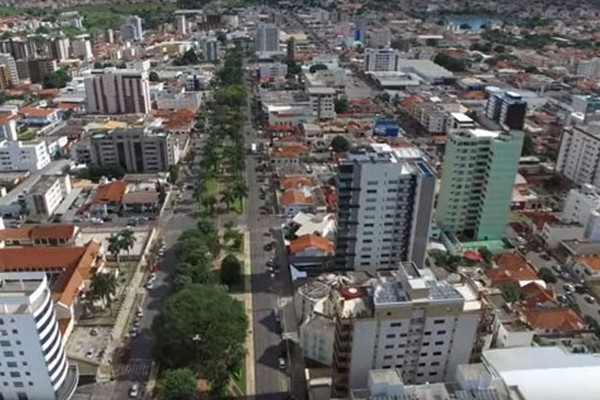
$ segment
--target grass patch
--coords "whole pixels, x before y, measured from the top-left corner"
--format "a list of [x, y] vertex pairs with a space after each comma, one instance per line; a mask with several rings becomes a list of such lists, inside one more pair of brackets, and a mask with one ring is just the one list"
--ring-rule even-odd
[[37, 133], [33, 130], [27, 130], [19, 134], [18, 135], [18, 140], [25, 141], [30, 141], [35, 139], [36, 137], [37, 139]]
[[241, 393], [239, 394], [245, 395], [246, 393], [246, 374], [245, 363], [246, 362], [242, 363], [242, 367], [238, 372], [233, 375], [235, 385]]
[[238, 214], [242, 214], [244, 211], [244, 203], [243, 199], [236, 198], [234, 202], [232, 203], [231, 210], [236, 213]]
[[207, 194], [212, 195], [216, 194], [218, 189], [218, 182], [217, 178], [209, 178], [205, 180], [204, 184], [204, 188]]
[[121, 17], [127, 15], [137, 15], [144, 19], [146, 29], [151, 29], [160, 23], [168, 21], [172, 12], [177, 9], [176, 4], [166, 3], [161, 4], [151, 3], [140, 3], [136, 4], [126, 4], [112, 5], [108, 4], [79, 6], [70, 8], [64, 11], [78, 11], [84, 18], [84, 25], [89, 29], [99, 29], [114, 28], [119, 26]]

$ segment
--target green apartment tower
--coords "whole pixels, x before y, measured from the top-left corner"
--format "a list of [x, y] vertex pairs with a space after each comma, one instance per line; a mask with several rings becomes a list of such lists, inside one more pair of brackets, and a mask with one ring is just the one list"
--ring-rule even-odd
[[456, 235], [460, 240], [497, 240], [503, 237], [508, 219], [514, 184], [523, 142], [524, 135], [522, 131], [499, 132], [480, 129], [469, 129], [449, 134], [442, 166], [442, 177], [436, 212], [436, 219], [443, 231]]

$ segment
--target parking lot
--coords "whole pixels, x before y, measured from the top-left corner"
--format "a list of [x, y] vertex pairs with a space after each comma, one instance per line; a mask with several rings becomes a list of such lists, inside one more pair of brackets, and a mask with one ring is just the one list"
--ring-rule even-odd
[[105, 348], [106, 348], [111, 333], [112, 327], [108, 326], [96, 326], [92, 327], [84, 326], [76, 326], [73, 329], [66, 348], [68, 357], [74, 359], [99, 363]]

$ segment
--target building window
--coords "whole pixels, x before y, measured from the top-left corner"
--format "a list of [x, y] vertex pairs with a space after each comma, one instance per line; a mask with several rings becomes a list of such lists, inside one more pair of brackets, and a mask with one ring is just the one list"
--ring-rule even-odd
[[384, 360], [388, 360], [392, 359], [392, 356], [391, 355], [387, 355], [383, 357]]
[[442, 345], [445, 343], [442, 341], [436, 341], [435, 344], [437, 346]]
[[433, 356], [439, 356], [443, 353], [442, 352], [438, 352], [440, 351], [436, 352], [433, 352]]
[[21, 372], [16, 372], [12, 371], [14, 372], [10, 372], [10, 376], [13, 378], [19, 378], [21, 376], [20, 373]]
[[3, 347], [10, 347], [10, 341], [5, 340], [1, 340], [0, 342], [0, 346]]
[[387, 340], [388, 339], [392, 339], [396, 337], [396, 335], [394, 334], [390, 334], [386, 335]]
[[10, 351], [4, 351], [3, 353], [4, 357], [14, 357], [14, 352]]
[[10, 368], [17, 368], [17, 363], [13, 361], [9, 361], [8, 363], [7, 361], [7, 367]]
[[390, 323], [390, 327], [399, 327], [403, 324], [400, 322], [393, 322], [395, 323]]
[[442, 324], [446, 321], [442, 319], [440, 320], [434, 320], [434, 324]]
[[19, 381], [16, 381], [12, 384], [14, 384], [14, 387], [19, 388], [25, 387], [24, 386], [23, 382]]
[[438, 362], [433, 362], [432, 361], [431, 366], [438, 366], [441, 364]]
[[444, 335], [446, 334], [446, 330], [440, 330], [442, 331], [437, 331], [437, 335]]

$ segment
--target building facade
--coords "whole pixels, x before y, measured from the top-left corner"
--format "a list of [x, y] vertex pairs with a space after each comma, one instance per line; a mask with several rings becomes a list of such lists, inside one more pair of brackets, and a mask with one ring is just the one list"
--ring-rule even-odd
[[69, 38], [65, 37], [57, 37], [52, 40], [50, 44], [50, 51], [52, 58], [53, 58], [59, 61], [67, 60], [69, 58], [70, 50], [70, 42]]
[[101, 70], [93, 70], [91, 76], [85, 77], [86, 103], [87, 113], [104, 114], [146, 114], [150, 112], [151, 107], [149, 81], [147, 73], [130, 70], [125, 70], [113, 68], [108, 68]]
[[515, 179], [524, 136], [522, 131], [497, 132], [480, 129], [472, 129], [449, 134], [442, 166], [442, 177], [436, 212], [437, 221], [444, 231], [458, 236], [466, 240], [474, 239], [481, 240], [499, 240], [503, 237], [508, 218]]
[[88, 39], [82, 38], [72, 41], [72, 53], [74, 57], [87, 61], [93, 60], [94, 56], [93, 55], [91, 43]]
[[30, 79], [31, 83], [42, 83], [50, 78], [51, 74], [57, 69], [57, 63], [55, 59], [45, 58], [41, 58], [39, 59], [32, 59], [26, 60], [27, 76]]
[[123, 41], [130, 41], [137, 42], [142, 40], [143, 38], [142, 19], [137, 16], [129, 16], [124, 18], [121, 25], [121, 37]]
[[10, 54], [6, 53], [2, 53], [0, 56], [0, 65], [5, 66], [8, 72], [9, 78], [9, 82], [11, 86], [17, 86], [19, 83], [19, 78], [16, 63], [14, 58]]
[[205, 38], [201, 43], [202, 50], [204, 57], [205, 61], [213, 62], [219, 60], [219, 47], [220, 49], [219, 41], [214, 36], [210, 38]]
[[29, 215], [48, 217], [52, 216], [61, 203], [70, 192], [72, 188], [69, 175], [62, 176], [60, 175], [56, 176], [46, 175], [32, 186], [30, 189], [22, 194], [23, 203], [25, 206], [25, 213]]
[[596, 186], [600, 186], [600, 127], [593, 125], [574, 126], [565, 127], [562, 135], [556, 164], [555, 171], [572, 181], [580, 185], [589, 184]]
[[374, 270], [378, 268], [388, 268], [398, 262], [413, 260], [418, 266], [422, 266], [424, 262], [432, 214], [436, 178], [433, 170], [419, 150], [411, 148], [407, 149], [393, 149], [387, 145], [376, 144], [364, 149], [348, 152], [348, 159], [340, 161], [337, 178], [338, 192], [338, 231], [336, 241], [336, 268], [347, 269]]
[[153, 132], [145, 128], [130, 128], [126, 129], [116, 129], [108, 132], [93, 134], [90, 140], [90, 150], [92, 163], [96, 165], [119, 165], [130, 173], [141, 173], [167, 171], [171, 165], [177, 164], [181, 156], [181, 147], [177, 135], [164, 132]]
[[279, 52], [279, 38], [280, 34], [279, 29], [276, 24], [268, 23], [262, 23], [257, 26], [255, 34], [255, 51], [262, 53], [272, 53]]
[[398, 71], [398, 66], [399, 55], [396, 50], [387, 48], [366, 48], [364, 55], [364, 68], [365, 72], [375, 71]]
[[332, 119], [336, 117], [335, 107], [336, 93], [335, 89], [324, 87], [311, 87], [306, 90], [309, 96], [311, 108], [315, 117], [319, 120]]
[[48, 282], [45, 274], [41, 272], [17, 272], [11, 273], [1, 272], [0, 278], [0, 335], [3, 355], [0, 368], [3, 384], [0, 394], [4, 400], [66, 400], [72, 398], [78, 382], [78, 375], [76, 367], [69, 367]]
[[520, 94], [508, 91], [496, 90], [491, 92], [487, 102], [485, 112], [487, 117], [508, 129], [514, 129], [519, 130], [523, 129], [527, 107], [527, 103]]
[[430, 269], [416, 267], [413, 263], [402, 263], [397, 270], [380, 271], [372, 288], [342, 286], [331, 301], [337, 312], [334, 344], [332, 386], [332, 397], [345, 397], [351, 390], [366, 387], [370, 369], [396, 369], [407, 384], [422, 384], [448, 381], [453, 378], [459, 365], [469, 362], [481, 317], [481, 304], [466, 286], [456, 287], [437, 280]]
[[47, 146], [45, 141], [34, 141], [24, 143], [18, 140], [15, 120], [8, 120], [3, 127], [7, 135], [7, 139], [0, 142], [0, 171], [28, 171], [32, 172], [40, 170], [50, 163], [51, 161]]

